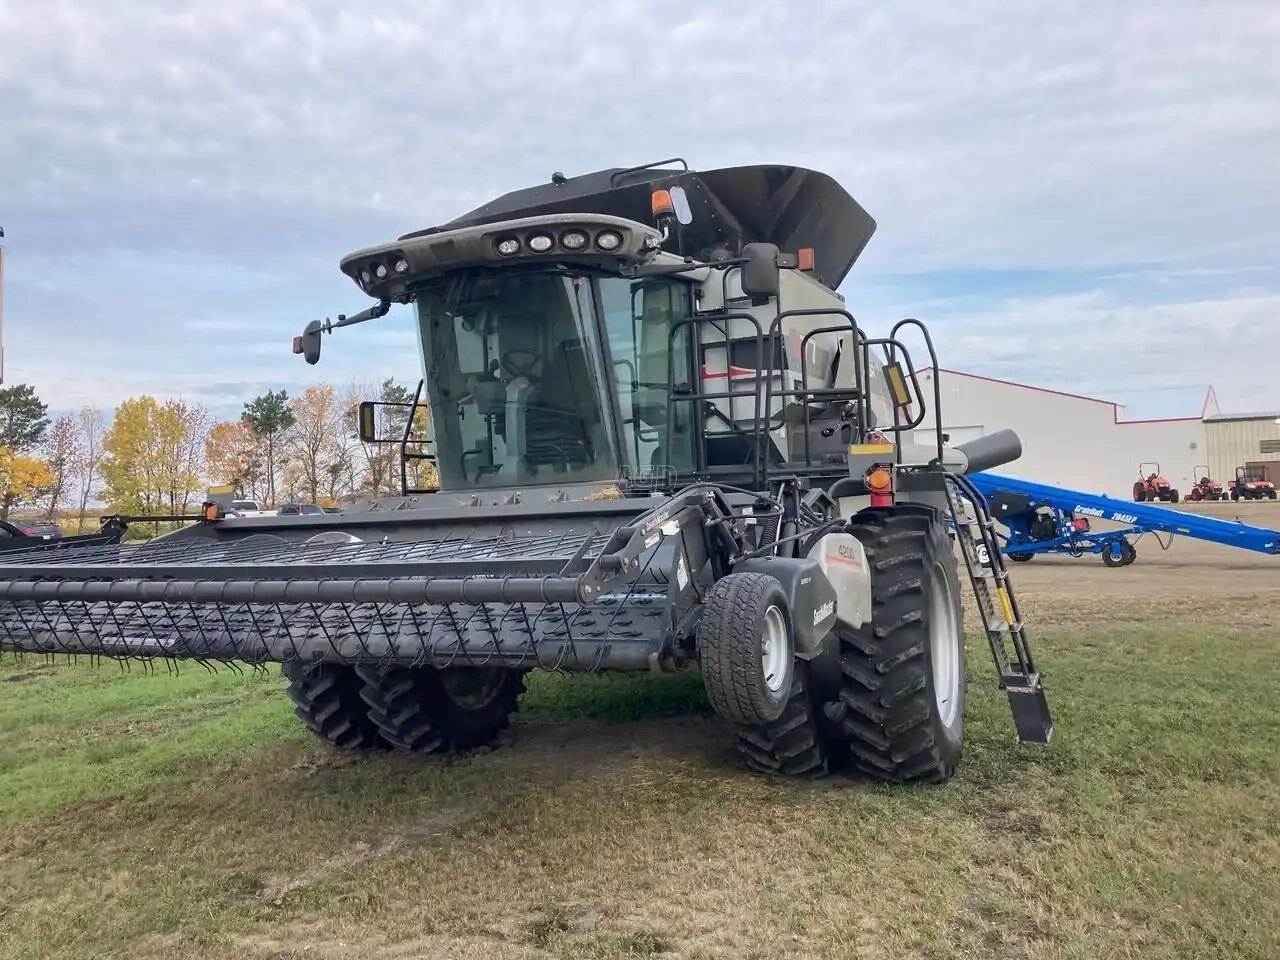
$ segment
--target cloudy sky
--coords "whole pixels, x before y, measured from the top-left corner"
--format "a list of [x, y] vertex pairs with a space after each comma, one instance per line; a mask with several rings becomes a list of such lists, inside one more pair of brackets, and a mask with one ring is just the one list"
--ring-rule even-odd
[[406, 311], [331, 338], [318, 369], [288, 354], [290, 338], [310, 319], [361, 309], [368, 302], [336, 269], [341, 254], [456, 215], [493, 196], [549, 177], [682, 155], [699, 168], [766, 162], [811, 165], [835, 175], [879, 221], [877, 235], [843, 287], [855, 313], [875, 331], [908, 314], [930, 320], [946, 366], [1093, 394], [1213, 382], [1224, 409], [1280, 408], [1280, 4], [1275, 2], [921, 3], [457, 3], [228, 0], [212, 3], [0, 0], [0, 221], [6, 241], [5, 382], [31, 381], [54, 408], [112, 404], [140, 392], [187, 395], [226, 413], [262, 389], [418, 373]]

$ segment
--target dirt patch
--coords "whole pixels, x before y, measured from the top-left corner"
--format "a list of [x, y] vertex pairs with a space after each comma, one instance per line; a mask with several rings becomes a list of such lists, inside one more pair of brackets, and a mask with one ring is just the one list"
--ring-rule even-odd
[[500, 937], [433, 935], [398, 941], [393, 941], [364, 927], [334, 928], [325, 923], [297, 924], [270, 935], [249, 935], [235, 938], [238, 956], [268, 960], [365, 960], [505, 960], [509, 958], [527, 958], [538, 954], [517, 943], [509, 942]]
[[279, 906], [292, 895], [317, 885], [333, 882], [371, 865], [402, 848], [426, 842], [463, 823], [470, 818], [472, 812], [465, 808], [435, 810], [430, 816], [407, 825], [400, 825], [395, 830], [375, 839], [356, 841], [347, 849], [328, 856], [311, 859], [303, 870], [295, 874], [271, 877], [265, 880], [258, 891], [258, 897], [267, 902]]

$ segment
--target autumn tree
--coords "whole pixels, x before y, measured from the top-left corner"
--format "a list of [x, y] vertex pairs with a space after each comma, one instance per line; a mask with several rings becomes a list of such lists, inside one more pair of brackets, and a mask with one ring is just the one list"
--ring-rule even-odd
[[243, 495], [256, 500], [265, 494], [258, 488], [265, 478], [265, 447], [246, 420], [217, 422], [209, 431], [205, 444], [205, 472], [213, 485], [232, 484]]
[[83, 523], [89, 502], [94, 492], [94, 485], [100, 478], [100, 469], [104, 453], [102, 446], [105, 432], [105, 425], [102, 412], [94, 407], [83, 407], [78, 416], [78, 430], [80, 441], [78, 455], [74, 468], [74, 474], [79, 484], [79, 520]]
[[268, 506], [275, 506], [279, 450], [295, 422], [295, 413], [289, 406], [287, 393], [282, 390], [278, 392], [269, 391], [245, 404], [242, 419], [248, 423], [256, 436], [263, 442], [266, 458], [265, 476]]
[[192, 443], [203, 452], [204, 436], [195, 437], [205, 416], [202, 408], [190, 406], [179, 400], [170, 400], [162, 405], [149, 395], [124, 401], [117, 407], [112, 425], [104, 436], [103, 447], [106, 455], [101, 466], [107, 498], [118, 512], [141, 514], [183, 511], [200, 484], [199, 474], [193, 467]]
[[33, 387], [27, 384], [17, 384], [9, 387], [0, 388], [0, 446], [6, 447], [15, 455], [26, 454], [40, 445], [50, 422], [47, 413], [47, 405], [40, 400]]
[[8, 519], [11, 510], [15, 507], [35, 503], [45, 496], [53, 481], [53, 477], [44, 462], [35, 458], [17, 454], [8, 446], [0, 446], [0, 519]]
[[330, 489], [330, 468], [335, 462], [339, 447], [338, 436], [343, 428], [341, 404], [336, 400], [334, 389], [327, 384], [307, 388], [300, 396], [292, 398], [288, 403], [295, 419], [286, 447], [285, 456], [290, 489], [313, 504], [320, 499], [323, 491]]
[[44, 461], [50, 474], [50, 481], [46, 495], [47, 519], [54, 519], [59, 506], [75, 484], [77, 471], [83, 459], [82, 449], [83, 445], [78, 422], [70, 416], [61, 416], [53, 422], [44, 439]]

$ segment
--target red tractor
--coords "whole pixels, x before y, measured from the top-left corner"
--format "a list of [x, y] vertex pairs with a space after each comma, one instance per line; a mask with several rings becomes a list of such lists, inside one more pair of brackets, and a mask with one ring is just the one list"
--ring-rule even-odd
[[1260, 466], [1251, 465], [1236, 468], [1236, 478], [1231, 484], [1230, 495], [1231, 499], [1237, 501], [1243, 499], [1250, 500], [1277, 499], [1277, 493], [1274, 483], [1268, 478], [1266, 469]]
[[1194, 469], [1194, 475], [1199, 477], [1186, 496], [1186, 501], [1200, 501], [1205, 500], [1216, 501], [1225, 499], [1227, 494], [1221, 483], [1213, 480], [1209, 477], [1208, 465], [1197, 465]]
[[[1139, 479], [1133, 486], [1133, 497], [1136, 502], [1150, 502], [1161, 501], [1175, 503], [1179, 502], [1179, 493], [1177, 489], [1172, 487], [1166, 478], [1160, 475], [1160, 463], [1142, 463], [1139, 468]], [[1147, 468], [1155, 468], [1149, 472]]]

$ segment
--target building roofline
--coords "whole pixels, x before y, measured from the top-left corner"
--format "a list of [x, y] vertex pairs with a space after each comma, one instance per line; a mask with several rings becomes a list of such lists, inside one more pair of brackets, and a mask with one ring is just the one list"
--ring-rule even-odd
[[[1207, 387], [1200, 416], [1183, 417], [1121, 419], [1120, 414], [1121, 405], [1115, 401], [1038, 386], [1015, 381], [941, 367], [936, 367], [937, 372], [966, 377], [1007, 386], [1012, 386], [1043, 393], [1107, 405], [1112, 408], [1113, 422], [1117, 425], [1128, 425], [1154, 423], [1193, 422], [1204, 422], [1208, 419], [1218, 419], [1218, 417], [1206, 418], [1203, 412], [1208, 408], [1209, 396], [1213, 395], [1217, 399], [1212, 386]], [[935, 368], [925, 368], [922, 373], [932, 372]]]
[[1205, 422], [1227, 422], [1268, 421], [1275, 421], [1280, 420], [1280, 411], [1243, 413], [1233, 414], [1216, 414], [1205, 418]]

